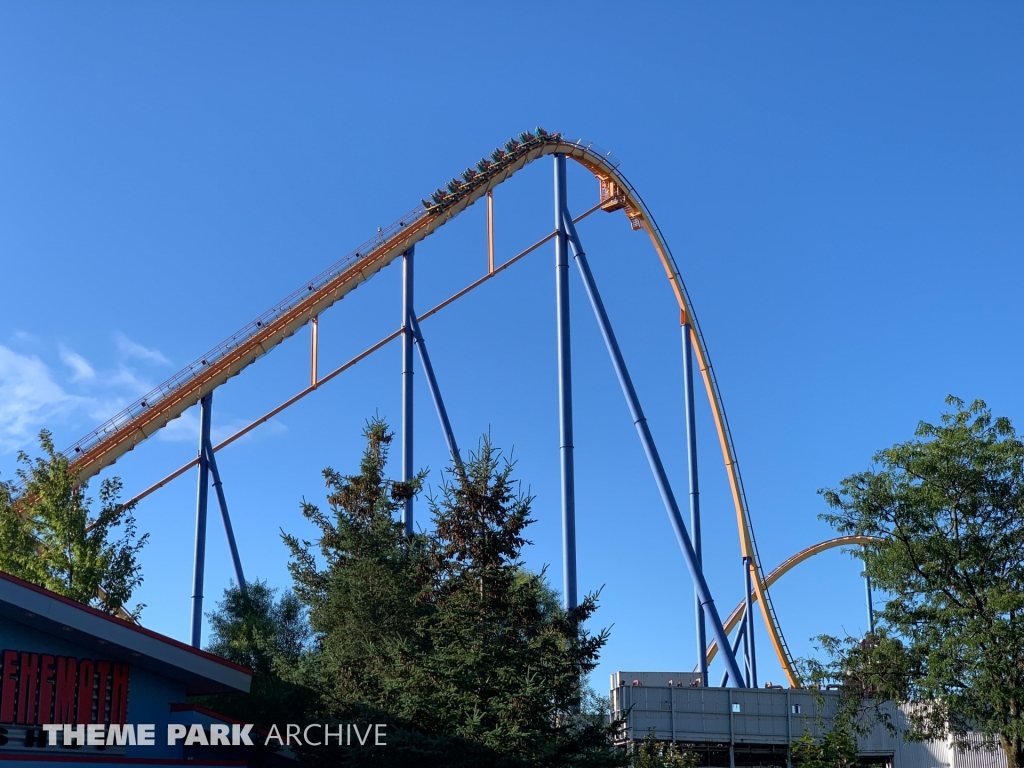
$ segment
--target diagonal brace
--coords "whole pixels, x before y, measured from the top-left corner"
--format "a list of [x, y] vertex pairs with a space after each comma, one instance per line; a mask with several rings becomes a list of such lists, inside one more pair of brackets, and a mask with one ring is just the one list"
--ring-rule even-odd
[[[747, 625], [747, 621], [742, 621], [732, 646], [732, 651], [734, 656], [738, 653], [740, 645], [746, 638]], [[719, 687], [726, 687], [730, 678], [729, 672], [725, 671], [723, 675], [722, 681]]]
[[606, 345], [661, 496], [714, 638], [722, 652], [726, 666], [735, 685], [742, 688], [744, 678], [738, 665], [695, 552], [648, 425], [623, 357], [570, 215], [566, 209], [563, 215], [571, 249]]
[[413, 337], [424, 371], [427, 382], [452, 459], [457, 467], [462, 467], [462, 460], [442, 397], [436, 380], [424, 339], [414, 312], [410, 312], [408, 319], [412, 331]]
[[207, 439], [204, 446], [207, 461], [221, 513], [226, 536], [232, 559], [237, 582], [242, 595], [247, 595], [247, 586], [243, 571], [223, 488], [211, 440]]

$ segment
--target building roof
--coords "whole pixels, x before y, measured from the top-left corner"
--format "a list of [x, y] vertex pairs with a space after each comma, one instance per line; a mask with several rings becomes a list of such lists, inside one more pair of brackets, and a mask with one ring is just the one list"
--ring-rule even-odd
[[253, 672], [249, 669], [122, 619], [110, 615], [0, 571], [0, 616], [91, 650], [99, 656], [127, 663], [185, 683], [187, 695], [239, 692], [249, 692]]

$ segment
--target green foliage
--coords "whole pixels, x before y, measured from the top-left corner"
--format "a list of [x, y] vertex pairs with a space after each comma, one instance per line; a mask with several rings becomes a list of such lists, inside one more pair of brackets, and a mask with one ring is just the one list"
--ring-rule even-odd
[[405, 499], [419, 491], [424, 475], [407, 484], [386, 480], [385, 468], [392, 437], [384, 423], [375, 419], [366, 428], [367, 447], [359, 475], [347, 476], [325, 469], [330, 513], [304, 501], [303, 514], [319, 529], [316, 544], [285, 534], [297, 596], [307, 606], [315, 641], [295, 670], [295, 677], [316, 694], [317, 707], [308, 715], [322, 721], [387, 722], [388, 746], [378, 750], [320, 749], [306, 757], [326, 765], [362, 760], [395, 765], [590, 766], [622, 764], [621, 757], [610, 750], [604, 715], [582, 707], [585, 677], [594, 667], [608, 633], [591, 634], [583, 627], [596, 608], [596, 596], [590, 594], [575, 611], [562, 610], [542, 575], [525, 570], [520, 558], [532, 500], [512, 478], [513, 467], [484, 439], [477, 454], [447, 474], [439, 498], [429, 500], [435, 529], [406, 536], [396, 516]]
[[1024, 456], [1024, 447], [1007, 418], [993, 418], [985, 404], [977, 400], [965, 409], [963, 401], [949, 397], [953, 411], [943, 414], [940, 425], [920, 423], [914, 439], [875, 454], [875, 468], [845, 478], [838, 489], [821, 491], [832, 511], [821, 516], [841, 533], [869, 535], [879, 540], [860, 552], [866, 573], [890, 598], [880, 613], [877, 634], [865, 640], [822, 638], [831, 661], [819, 668], [819, 677], [829, 677], [872, 699], [906, 704], [906, 736], [912, 739], [960, 737], [972, 729], [1000, 742], [1012, 768], [1024, 765]]
[[285, 592], [279, 600], [274, 599], [276, 592], [263, 581], [248, 581], [245, 591], [233, 583], [226, 591], [215, 612], [206, 614], [210, 622], [211, 638], [207, 650], [233, 662], [247, 666], [255, 672], [271, 672], [278, 661], [293, 662], [299, 658], [311, 635], [302, 605], [291, 591]]
[[829, 729], [821, 739], [816, 739], [806, 730], [799, 739], [792, 741], [791, 754], [792, 763], [795, 768], [843, 768], [857, 764], [858, 752], [856, 739], [850, 729], [841, 720], [833, 728]]
[[630, 745], [629, 768], [695, 768], [700, 762], [699, 755], [673, 742], [658, 741], [652, 731], [641, 740]]
[[[102, 481], [99, 494], [100, 510], [94, 518], [90, 512], [91, 500], [86, 497], [87, 483], [81, 482], [65, 457], [56, 451], [49, 432], [40, 432], [40, 443], [45, 455], [32, 461], [23, 451], [18, 458], [21, 467], [16, 471], [22, 486], [0, 485], [0, 569], [82, 603], [92, 605], [112, 614], [122, 613], [135, 620], [144, 606], [138, 605], [130, 614], [124, 609], [135, 589], [143, 582], [137, 558], [149, 535], [138, 537], [132, 505], [120, 505], [121, 480], [115, 477]], [[119, 527], [121, 538], [112, 539], [112, 534]]]
[[305, 688], [292, 682], [293, 669], [300, 661], [310, 638], [310, 631], [303, 607], [293, 593], [285, 592], [280, 599], [275, 599], [276, 590], [269, 588], [265, 582], [250, 581], [244, 593], [237, 585], [229, 586], [214, 612], [207, 614], [210, 624], [210, 640], [207, 650], [235, 663], [249, 667], [254, 673], [249, 694], [227, 694], [196, 697], [194, 702], [264, 729], [275, 723], [295, 722], [295, 714], [310, 708], [312, 698]]

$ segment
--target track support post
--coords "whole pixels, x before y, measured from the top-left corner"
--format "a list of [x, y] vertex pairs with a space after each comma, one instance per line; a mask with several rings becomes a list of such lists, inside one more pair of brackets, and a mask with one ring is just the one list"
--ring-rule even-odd
[[313, 316], [310, 323], [311, 331], [311, 354], [310, 377], [310, 387], [316, 387], [318, 383], [318, 316]]
[[493, 190], [488, 190], [487, 195], [487, 221], [488, 243], [488, 274], [494, 273], [494, 220], [493, 197]]
[[[684, 389], [684, 402], [686, 421], [689, 493], [691, 526], [690, 531], [698, 565], [702, 568], [702, 554], [698, 468], [693, 376], [693, 361], [691, 327], [685, 313], [681, 311], [681, 320], [683, 351]], [[708, 684], [708, 672], [706, 654], [707, 641], [705, 617], [695, 588], [694, 592], [696, 609], [695, 614], [697, 642], [699, 658], [700, 685], [706, 688]]]
[[200, 432], [196, 527], [194, 557], [194, 571], [192, 597], [190, 642], [193, 647], [200, 648], [201, 638], [204, 583], [209, 481], [209, 458], [206, 447], [210, 440], [210, 433], [212, 402], [212, 393], [208, 393], [200, 399]]
[[[414, 280], [413, 265], [414, 247], [410, 247], [403, 255], [402, 310], [403, 314], [402, 355], [402, 481], [407, 482], [413, 480], [413, 356], [414, 340], [412, 319], [414, 310], [413, 298]], [[405, 535], [413, 534], [413, 499], [411, 495], [405, 502], [403, 517]]]
[[731, 677], [740, 688], [744, 679], [731, 648], [721, 619], [698, 561], [676, 500], [615, 336], [569, 212], [564, 209], [562, 217], [573, 255], [629, 408], [636, 428], [688, 569], [697, 590], [700, 602]]
[[563, 597], [565, 609], [572, 609], [578, 606], [577, 581], [574, 471], [574, 442], [573, 433], [569, 290], [568, 240], [565, 218], [567, 207], [566, 180], [566, 157], [561, 154], [554, 154], [555, 225], [557, 233], [555, 239], [555, 271], [556, 293], [560, 459], [563, 560]]

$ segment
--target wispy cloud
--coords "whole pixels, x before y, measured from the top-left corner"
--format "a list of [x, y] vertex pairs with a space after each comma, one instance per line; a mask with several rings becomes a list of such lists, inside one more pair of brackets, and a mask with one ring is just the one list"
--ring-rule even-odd
[[141, 378], [128, 368], [122, 366], [116, 372], [104, 376], [104, 382], [107, 386], [124, 388], [134, 395], [139, 396], [147, 394], [155, 388], [153, 383]]
[[[91, 427], [106, 421], [138, 398], [152, 391], [155, 385], [146, 373], [138, 370], [147, 366], [126, 361], [109, 368], [94, 365], [82, 355], [66, 345], [57, 345], [60, 364], [45, 361], [39, 356], [0, 345], [0, 455], [30, 447], [39, 429], [46, 427], [60, 434], [66, 430]], [[192, 408], [159, 432], [160, 440], [194, 443], [199, 433], [198, 408]], [[150, 363], [166, 364], [169, 360], [158, 351], [146, 348], [120, 333], [115, 339], [121, 356]], [[217, 443], [244, 427], [249, 421], [236, 418], [222, 418], [227, 414], [221, 413], [221, 418], [215, 419], [212, 438]], [[285, 432], [288, 428], [278, 419], [274, 419], [243, 439], [272, 436]], [[39, 340], [33, 340], [32, 349], [40, 348]], [[11, 340], [12, 346], [18, 347], [18, 340]]]
[[68, 414], [83, 402], [83, 398], [68, 394], [52, 377], [48, 366], [37, 357], [19, 354], [0, 344], [0, 449], [11, 450], [23, 446], [36, 430]]
[[132, 340], [122, 333], [116, 333], [115, 339], [118, 349], [123, 356], [164, 365], [171, 365], [171, 361], [158, 350], [154, 349], [148, 348]]
[[91, 381], [96, 379], [96, 372], [84, 357], [65, 346], [61, 345], [59, 349], [60, 358], [73, 372], [73, 381]]
[[[194, 407], [169, 423], [157, 434], [160, 440], [170, 442], [198, 442], [200, 428], [198, 408]], [[215, 417], [211, 430], [211, 440], [215, 445], [248, 425], [249, 421], [237, 418], [223, 421], [218, 424]], [[257, 433], [262, 436], [278, 435], [288, 431], [286, 425], [276, 418], [260, 426], [239, 440], [245, 441], [254, 437]]]

